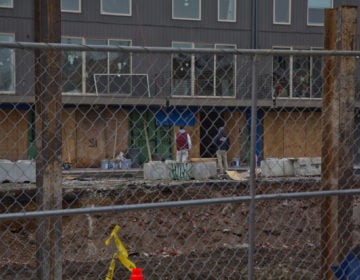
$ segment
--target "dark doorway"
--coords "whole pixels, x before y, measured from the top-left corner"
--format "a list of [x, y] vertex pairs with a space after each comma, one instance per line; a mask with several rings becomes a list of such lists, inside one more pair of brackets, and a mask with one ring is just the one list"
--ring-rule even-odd
[[200, 157], [204, 158], [209, 157], [216, 157], [216, 147], [213, 143], [213, 139], [214, 139], [218, 131], [219, 127], [224, 126], [224, 120], [223, 115], [221, 112], [213, 110], [214, 111], [208, 110], [210, 111], [202, 111], [200, 114], [201, 123], [200, 128]]

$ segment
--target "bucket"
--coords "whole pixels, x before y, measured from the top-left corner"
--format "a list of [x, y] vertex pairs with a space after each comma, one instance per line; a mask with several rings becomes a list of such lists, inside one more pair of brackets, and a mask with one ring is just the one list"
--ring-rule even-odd
[[102, 161], [101, 159], [101, 168], [104, 169], [108, 169], [109, 167], [109, 161], [107, 159], [103, 159]]
[[120, 168], [123, 169], [130, 169], [132, 165], [132, 160], [130, 159], [122, 159], [124, 160], [120, 160]]
[[233, 158], [232, 162], [232, 166], [235, 167], [239, 167], [240, 164], [238, 163], [240, 162], [239, 158]]

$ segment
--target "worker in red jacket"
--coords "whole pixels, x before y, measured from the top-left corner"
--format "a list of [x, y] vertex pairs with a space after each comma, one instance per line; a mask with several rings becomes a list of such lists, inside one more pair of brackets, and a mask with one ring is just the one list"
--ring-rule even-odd
[[176, 139], [175, 139], [177, 151], [176, 154], [176, 161], [180, 162], [184, 162], [188, 161], [188, 155], [192, 145], [190, 136], [185, 130], [183, 126], [180, 126], [180, 128], [178, 132], [176, 134]]

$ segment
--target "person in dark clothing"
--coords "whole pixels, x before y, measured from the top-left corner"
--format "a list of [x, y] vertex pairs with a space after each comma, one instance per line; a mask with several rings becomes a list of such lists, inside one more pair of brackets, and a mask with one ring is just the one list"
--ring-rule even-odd
[[229, 150], [230, 146], [230, 142], [229, 138], [225, 132], [224, 127], [220, 127], [218, 132], [214, 139], [214, 143], [215, 143], [217, 149], [216, 152], [218, 166], [220, 174], [224, 174], [227, 169], [228, 169], [227, 152]]

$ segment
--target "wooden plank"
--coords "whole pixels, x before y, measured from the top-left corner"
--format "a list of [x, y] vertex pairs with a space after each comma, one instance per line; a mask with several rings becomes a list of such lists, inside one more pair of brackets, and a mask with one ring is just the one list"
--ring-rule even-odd
[[284, 157], [284, 132], [285, 120], [287, 116], [287, 113], [283, 112], [270, 111], [265, 113], [264, 118], [264, 158], [269, 158], [276, 157], [280, 158]]
[[84, 108], [78, 110], [76, 115], [77, 121], [77, 125], [76, 136], [77, 134], [76, 145], [77, 155], [76, 162], [76, 166], [80, 168], [95, 167], [101, 167], [101, 160], [111, 156], [106, 154], [105, 143], [106, 138], [105, 135], [106, 121], [102, 118], [99, 117], [99, 112], [93, 109]]
[[21, 159], [27, 159], [28, 137], [28, 125], [27, 118], [28, 111], [22, 110], [13, 109], [9, 110], [0, 110], [0, 119], [4, 121], [2, 123], [0, 126], [0, 135], [2, 135], [0, 142], [0, 158], [15, 161]]
[[305, 150], [305, 156], [308, 157], [321, 157], [322, 129], [321, 119], [321, 112], [306, 112], [308, 113], [303, 113], [306, 119], [305, 122], [305, 131], [306, 135]]
[[305, 118], [302, 112], [291, 112], [286, 115], [284, 126], [284, 157], [305, 157], [305, 145], [306, 139], [305, 126], [306, 126], [305, 122]]

